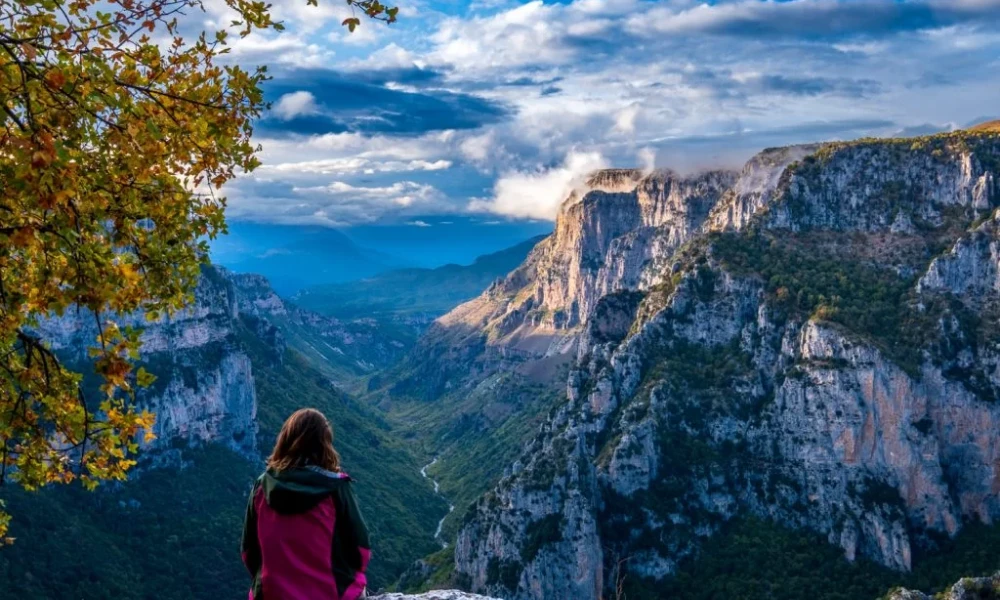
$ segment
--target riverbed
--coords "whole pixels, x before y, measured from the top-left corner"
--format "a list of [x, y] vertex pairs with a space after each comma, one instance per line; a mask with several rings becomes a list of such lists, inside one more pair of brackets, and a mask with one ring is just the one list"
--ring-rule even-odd
[[[438, 462], [438, 458], [436, 456], [431, 462], [426, 465], [420, 470], [420, 474], [426, 479], [428, 479], [433, 483], [434, 492], [443, 498], [445, 497], [440, 492], [440, 486], [438, 481], [428, 475], [427, 470], [433, 466]], [[448, 515], [449, 515], [454, 511], [455, 506], [449, 502], [449, 512], [439, 521], [433, 538], [440, 543], [444, 549], [449, 546], [448, 542], [441, 539], [443, 525]]]

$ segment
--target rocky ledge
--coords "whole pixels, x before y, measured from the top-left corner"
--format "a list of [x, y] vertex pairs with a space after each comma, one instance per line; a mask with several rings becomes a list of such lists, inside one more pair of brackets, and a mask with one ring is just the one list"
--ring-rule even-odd
[[452, 590], [439, 590], [417, 595], [410, 595], [394, 593], [377, 596], [373, 597], [372, 600], [499, 600], [494, 598]]
[[932, 596], [919, 592], [907, 590], [895, 590], [885, 597], [885, 600], [993, 600], [1000, 599], [1000, 571], [991, 577], [975, 578], [965, 578], [961, 580], [948, 590], [938, 595]]

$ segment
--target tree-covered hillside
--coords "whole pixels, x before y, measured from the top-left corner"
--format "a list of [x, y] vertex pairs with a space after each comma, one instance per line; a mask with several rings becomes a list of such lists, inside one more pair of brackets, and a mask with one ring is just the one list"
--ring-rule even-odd
[[[125, 484], [104, 487], [91, 494], [78, 489], [47, 489], [31, 495], [7, 486], [0, 494], [17, 517], [10, 530], [16, 545], [0, 551], [0, 598], [148, 598], [185, 600], [244, 597], [248, 578], [238, 556], [238, 546], [247, 494], [263, 463], [212, 445], [199, 449], [179, 448], [182, 463], [147, 469]], [[267, 453], [284, 418], [298, 407], [313, 406], [323, 411], [332, 421], [345, 469], [356, 481], [356, 490], [372, 535], [374, 553], [370, 571], [371, 589], [388, 587], [412, 561], [437, 549], [433, 530], [448, 508], [419, 474], [420, 462], [391, 434], [382, 418], [337, 390], [310, 362], [292, 349], [280, 355], [249, 328], [240, 331], [241, 343], [253, 361], [262, 454]]]
[[895, 587], [940, 591], [964, 576], [994, 573], [1000, 566], [1000, 555], [995, 551], [1000, 545], [1000, 527], [970, 527], [953, 540], [940, 540], [935, 552], [918, 554], [912, 573], [900, 573], [864, 560], [849, 564], [840, 550], [813, 532], [791, 530], [769, 522], [751, 518], [729, 524], [724, 531], [707, 542], [703, 553], [698, 559], [685, 562], [677, 576], [661, 582], [645, 582], [637, 578], [626, 579], [623, 586], [630, 600], [651, 600], [663, 598], [678, 600], [876, 600]]

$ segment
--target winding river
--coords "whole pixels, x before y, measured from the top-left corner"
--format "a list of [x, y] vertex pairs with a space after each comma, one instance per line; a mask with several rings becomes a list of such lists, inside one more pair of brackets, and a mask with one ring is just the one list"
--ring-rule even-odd
[[[455, 506], [449, 502], [449, 511], [438, 523], [434, 537], [442, 546], [443, 548], [447, 548], [449, 543], [441, 539], [443, 525], [448, 515], [455, 510]], [[439, 482], [428, 475], [427, 470], [438, 462], [438, 458], [435, 457], [431, 462], [426, 465], [420, 470], [420, 474], [426, 479], [430, 479], [433, 484], [435, 493], [442, 497], [444, 496], [440, 494], [440, 489]]]

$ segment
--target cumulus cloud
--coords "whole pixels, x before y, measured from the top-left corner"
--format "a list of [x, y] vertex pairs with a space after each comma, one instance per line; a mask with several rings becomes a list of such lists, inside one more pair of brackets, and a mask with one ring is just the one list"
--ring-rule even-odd
[[[405, 224], [421, 221], [417, 208], [446, 213], [470, 208], [520, 218], [552, 218], [576, 175], [601, 165], [680, 168], [737, 165], [764, 146], [928, 130], [992, 111], [1000, 88], [1000, 0], [657, 0], [569, 0], [562, 2], [488, 0], [439, 12], [433, 0], [392, 28], [379, 30], [376, 41], [329, 33], [339, 15], [331, 8], [317, 15], [304, 7], [282, 9], [289, 31], [240, 40], [239, 61], [267, 58], [279, 67], [265, 89], [275, 108], [259, 122], [257, 139], [263, 146], [263, 166], [235, 186], [235, 215], [253, 198], [267, 206], [296, 206], [294, 218], [316, 219], [309, 209], [339, 223], [391, 218]], [[401, 181], [435, 188], [428, 196], [390, 188]], [[381, 192], [329, 190], [331, 181]], [[410, 204], [390, 200], [411, 196]]]
[[492, 198], [487, 200], [481, 199], [472, 201], [469, 206], [470, 210], [478, 212], [488, 212], [512, 217], [554, 220], [562, 204], [573, 190], [581, 185], [587, 174], [606, 166], [606, 161], [600, 154], [592, 152], [570, 152], [560, 166], [529, 172], [513, 172], [502, 175], [495, 184]]
[[452, 163], [446, 160], [437, 160], [433, 161], [421, 160], [400, 161], [396, 160], [378, 160], [361, 157], [340, 157], [298, 162], [267, 165], [260, 168], [259, 173], [265, 176], [272, 174], [312, 174], [331, 175], [389, 173], [394, 173], [416, 171], [436, 171], [449, 168]]
[[232, 43], [228, 58], [243, 65], [286, 65], [296, 67], [320, 67], [331, 64], [335, 57], [335, 51], [302, 35], [290, 33], [254, 32], [246, 37], [238, 39]]
[[471, 136], [465, 139], [460, 145], [460, 150], [464, 157], [469, 160], [474, 162], [481, 163], [489, 159], [494, 143], [494, 133], [491, 131], [481, 135]]
[[444, 21], [431, 39], [437, 46], [429, 57], [432, 61], [453, 65], [468, 70], [482, 70], [500, 67], [547, 64], [560, 64], [572, 58], [572, 50], [559, 42], [566, 24], [560, 20], [563, 9], [553, 5], [546, 5], [540, 0], [536, 0], [488, 17], [468, 19], [455, 18]]
[[286, 121], [299, 116], [309, 115], [319, 113], [315, 98], [311, 92], [305, 91], [297, 91], [282, 95], [272, 109], [274, 113], [278, 118]]
[[798, 37], [813, 36], [841, 36], [890, 34], [972, 22], [997, 22], [1000, 5], [999, 0], [870, 0], [847, 2], [840, 0], [792, 0], [785, 2], [742, 0], [735, 2], [699, 5], [678, 11], [668, 5], [652, 9], [649, 14], [635, 15], [629, 21], [635, 31], [654, 31], [667, 34], [693, 34], [706, 33], [757, 37], [778, 35]]
[[398, 181], [381, 185], [362, 185], [336, 180], [325, 184], [313, 186], [288, 186], [266, 182], [244, 186], [229, 194], [228, 209], [230, 216], [236, 219], [298, 225], [311, 224], [336, 226], [375, 221], [389, 214], [427, 214], [443, 212], [446, 206], [439, 190], [432, 185], [409, 181]]

